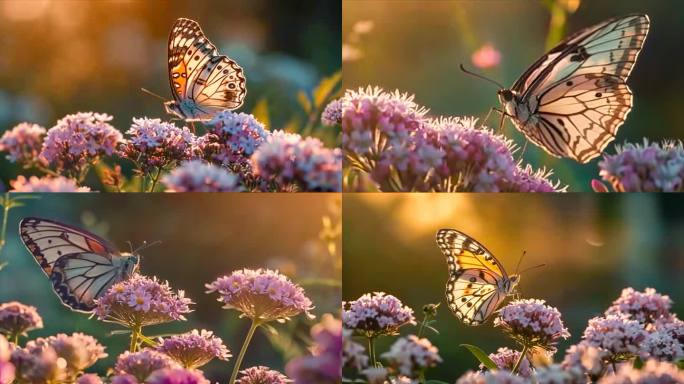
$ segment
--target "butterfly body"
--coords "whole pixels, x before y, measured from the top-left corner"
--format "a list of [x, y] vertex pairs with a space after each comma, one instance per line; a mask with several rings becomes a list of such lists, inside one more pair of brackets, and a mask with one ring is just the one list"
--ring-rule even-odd
[[484, 323], [498, 308], [501, 303], [509, 296], [514, 294], [520, 279], [519, 275], [508, 275], [501, 264], [486, 248], [471, 237], [459, 231], [452, 229], [442, 229], [437, 232], [437, 244], [446, 258], [449, 271], [449, 278], [446, 285], [446, 295], [449, 308], [457, 318], [467, 325], [478, 325]]
[[608, 144], [614, 140], [618, 129], [624, 122], [632, 107], [632, 93], [626, 82], [648, 33], [650, 22], [647, 15], [637, 14], [613, 18], [573, 34], [535, 62], [509, 89], [502, 89], [497, 92], [505, 113], [521, 133], [552, 156], [571, 158], [581, 163], [585, 163], [600, 155]]
[[234, 61], [226, 56], [219, 54], [216, 48], [203, 33], [198, 23], [190, 19], [180, 18], [174, 23], [169, 37], [168, 50], [168, 64], [169, 78], [173, 99], [164, 103], [166, 112], [187, 121], [208, 121], [217, 113], [226, 109], [232, 110], [242, 106], [246, 92], [246, 82], [242, 68]]
[[91, 311], [95, 306], [95, 300], [105, 293], [112, 285], [130, 278], [137, 270], [139, 263], [139, 257], [131, 253], [119, 253], [107, 242], [96, 235], [81, 229], [51, 220], [38, 218], [25, 218], [20, 223], [20, 235], [23, 242], [50, 280], [54, 291], [65, 305], [76, 311]]

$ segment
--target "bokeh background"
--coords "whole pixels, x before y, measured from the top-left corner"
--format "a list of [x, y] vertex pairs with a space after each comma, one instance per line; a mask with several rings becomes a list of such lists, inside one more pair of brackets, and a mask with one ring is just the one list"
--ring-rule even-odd
[[[514, 344], [489, 322], [479, 327], [467, 327], [451, 314], [446, 305], [444, 291], [448, 276], [446, 262], [435, 241], [435, 234], [439, 228], [457, 228], [483, 243], [512, 274], [523, 251], [527, 252], [520, 269], [542, 264], [547, 266], [523, 273], [519, 287], [522, 297], [543, 299], [558, 308], [572, 336], [560, 344], [556, 359], [561, 360], [568, 346], [578, 342], [589, 319], [602, 313], [626, 286], [641, 290], [650, 286], [674, 299], [673, 311], [681, 315], [684, 308], [684, 286], [680, 283], [684, 268], [684, 206], [680, 197], [672, 195], [652, 194], [605, 195], [573, 194], [550, 196], [515, 194], [367, 194], [345, 194], [343, 207], [344, 247], [343, 300], [351, 301], [368, 292], [382, 291], [395, 295], [414, 310], [418, 321], [422, 320], [422, 305], [429, 303], [441, 303], [435, 325], [440, 335], [427, 331], [426, 335], [439, 349], [444, 362], [427, 373], [428, 378], [452, 382], [468, 369], [476, 369], [478, 363], [461, 344], [475, 344], [489, 353], [504, 345], [514, 349]], [[394, 339], [387, 337], [378, 339], [378, 352], [385, 352]], [[408, 326], [402, 329], [403, 334], [416, 333], [418, 329]]]
[[[651, 140], [684, 138], [680, 128], [684, 123], [684, 116], [680, 112], [680, 106], [684, 101], [681, 90], [684, 86], [684, 78], [677, 63], [681, 58], [684, 45], [680, 37], [684, 32], [684, 4], [666, 0], [643, 1], [637, 0], [523, 0], [451, 1], [417, 0], [395, 1], [391, 0], [363, 1], [343, 1], [344, 89], [373, 85], [415, 94], [417, 103], [428, 107], [433, 115], [463, 115], [484, 117], [491, 106], [499, 106], [495, 85], [463, 74], [459, 69], [460, 64], [509, 86], [535, 61], [558, 42], [561, 37], [610, 17], [634, 13], [647, 13], [651, 20], [651, 30], [628, 82], [635, 95], [634, 107], [626, 122], [619, 130], [615, 143], [634, 142], [641, 143], [645, 137]], [[575, 191], [590, 190], [590, 180], [598, 176], [597, 159], [586, 165], [580, 165], [571, 160], [557, 160], [533, 145], [528, 145], [523, 159], [537, 167], [546, 166], [552, 168], [559, 179]], [[487, 43], [500, 52], [500, 63], [488, 69], [477, 68], [471, 60], [472, 55]], [[508, 121], [504, 133], [522, 146], [525, 140]], [[498, 116], [489, 120], [489, 127], [498, 128]], [[606, 150], [610, 153], [616, 152], [612, 143]]]
[[[168, 119], [161, 101], [140, 91], [144, 87], [168, 99], [172, 99], [167, 72], [167, 41], [171, 26], [178, 17], [190, 18], [199, 22], [204, 32], [221, 53], [237, 61], [245, 70], [248, 91], [245, 103], [238, 111], [253, 113], [271, 129], [297, 129], [303, 127], [309, 118], [300, 104], [298, 93], [310, 94], [321, 81], [340, 70], [341, 50], [341, 9], [339, 0], [296, 0], [284, 2], [276, 0], [216, 0], [194, 1], [168, 0], [135, 1], [117, 0], [82, 1], [76, 0], [8, 0], [0, 2], [0, 47], [4, 48], [0, 60], [0, 133], [23, 121], [33, 122], [50, 128], [64, 115], [81, 111], [93, 111], [114, 115], [113, 125], [124, 131], [130, 126], [132, 117], [148, 116]], [[0, 161], [0, 173], [5, 184], [20, 172], [3, 157]], [[332, 147], [335, 137], [329, 130], [315, 134]]]
[[[182, 289], [196, 303], [186, 322], [176, 322], [148, 328], [144, 331], [146, 335], [180, 333], [196, 328], [213, 330], [236, 356], [249, 326], [249, 320], [238, 319], [238, 312], [222, 309], [216, 295], [205, 294], [205, 284], [236, 269], [266, 267], [278, 269], [304, 288], [316, 307], [313, 312], [319, 319], [324, 312], [339, 316], [341, 290], [341, 257], [339, 253], [331, 254], [328, 246], [332, 244], [339, 250], [340, 234], [339, 212], [340, 197], [326, 194], [281, 194], [277, 195], [219, 194], [128, 194], [124, 196], [93, 194], [42, 194], [38, 200], [28, 200], [26, 206], [10, 210], [6, 246], [0, 254], [0, 261], [9, 263], [0, 271], [0, 302], [16, 300], [26, 304], [36, 306], [45, 323], [45, 328], [31, 332], [30, 338], [59, 333], [85, 332], [94, 336], [105, 346], [109, 357], [98, 362], [93, 371], [105, 374], [116, 358], [128, 345], [128, 335], [109, 335], [117, 326], [74, 312], [61, 305], [48, 280], [18, 237], [18, 224], [21, 218], [31, 216], [49, 218], [85, 228], [110, 240], [119, 250], [128, 251], [128, 240], [136, 247], [143, 242], [160, 240], [162, 244], [142, 250], [141, 273], [168, 281], [174, 290]], [[298, 316], [286, 324], [274, 324], [280, 335], [258, 331], [247, 353], [243, 367], [266, 365], [282, 372], [286, 362], [293, 357], [307, 352], [310, 345], [309, 328], [317, 321]], [[233, 366], [233, 358], [230, 362], [214, 361], [204, 368], [211, 382], [226, 381]]]

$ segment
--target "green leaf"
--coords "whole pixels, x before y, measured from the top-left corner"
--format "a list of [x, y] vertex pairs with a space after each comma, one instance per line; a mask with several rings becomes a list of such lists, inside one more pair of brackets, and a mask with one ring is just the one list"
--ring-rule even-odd
[[119, 335], [130, 334], [131, 332], [131, 330], [115, 330], [111, 331], [106, 335], [110, 336]]
[[269, 324], [266, 323], [261, 325], [263, 328], [271, 334], [274, 335], [278, 335], [278, 331], [272, 326]]
[[310, 100], [307, 94], [303, 91], [299, 91], [297, 95], [297, 98], [299, 102], [303, 108], [306, 113], [306, 114], [310, 114], [312, 109], [311, 101]]
[[261, 122], [266, 128], [270, 127], [270, 120], [268, 108], [268, 103], [266, 98], [261, 98], [263, 99], [259, 100], [253, 109], [252, 112], [257, 121]]
[[636, 369], [640, 369], [643, 367], [644, 363], [638, 355], [633, 362], [633, 367]]
[[466, 348], [472, 353], [477, 360], [490, 370], [497, 370], [498, 366], [494, 363], [484, 351], [478, 347], [474, 345], [466, 344], [461, 344], [461, 346]]
[[155, 347], [159, 344], [156, 341], [148, 337], [141, 334], [139, 334], [138, 337], [144, 342], [149, 345], [153, 347]]
[[328, 77], [324, 77], [318, 85], [313, 91], [314, 101], [314, 106], [320, 110], [323, 105], [329, 98], [334, 92], [336, 88], [341, 81], [342, 77], [341, 71], [339, 71]]

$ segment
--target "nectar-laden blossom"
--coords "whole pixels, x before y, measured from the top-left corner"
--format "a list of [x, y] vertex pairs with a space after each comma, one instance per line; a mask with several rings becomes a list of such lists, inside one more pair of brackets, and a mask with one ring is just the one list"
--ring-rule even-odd
[[205, 365], [215, 358], [227, 361], [231, 356], [230, 352], [219, 337], [213, 335], [212, 331], [202, 330], [194, 330], [184, 334], [176, 335], [161, 339], [156, 349], [161, 352], [171, 357], [184, 367], [190, 369], [198, 368]]
[[0, 140], [0, 151], [8, 153], [6, 157], [10, 161], [24, 166], [28, 166], [40, 162], [39, 155], [46, 132], [46, 129], [36, 124], [26, 123], [21, 123], [9, 130], [4, 132]]
[[176, 368], [180, 367], [172, 358], [160, 352], [149, 349], [144, 349], [138, 352], [125, 352], [119, 356], [114, 367], [114, 375], [132, 375], [137, 381], [142, 382], [153, 372], [161, 369]]
[[284, 375], [279, 372], [264, 366], [257, 366], [249, 368], [240, 371], [240, 376], [235, 383], [240, 384], [281, 384], [292, 383], [292, 381]]
[[49, 347], [53, 349], [59, 358], [65, 359], [67, 375], [73, 378], [78, 374], [91, 366], [100, 359], [108, 356], [104, 351], [105, 348], [93, 337], [82, 333], [75, 333], [68, 335], [60, 333], [56, 335], [45, 338], [38, 338], [27, 343], [26, 348], [31, 350]]
[[176, 368], [174, 369], [162, 369], [155, 371], [145, 380], [145, 384], [210, 384], [210, 381], [206, 379], [201, 371], [197, 370]]
[[150, 278], [137, 274], [129, 279], [114, 285], [101, 297], [96, 300], [96, 307], [94, 312], [100, 320], [115, 322], [131, 328], [164, 323], [172, 321], [185, 320], [184, 314], [191, 312], [189, 306], [193, 302], [189, 299], [184, 297], [184, 291], [173, 292], [167, 282], [162, 283], [155, 278]]
[[[511, 371], [520, 357], [520, 352], [504, 347], [502, 348], [498, 348], [497, 352], [489, 354], [489, 358], [494, 362], [499, 369], [507, 370]], [[517, 372], [521, 377], [529, 378], [533, 371], [530, 363], [527, 357], [524, 357], [518, 368]], [[486, 367], [481, 364], [479, 368], [482, 370]]]
[[326, 148], [319, 139], [312, 137], [303, 138], [298, 134], [274, 131], [253, 155], [251, 161], [255, 174], [267, 181], [275, 184], [281, 190], [290, 190], [294, 188], [301, 191], [336, 192], [341, 190], [342, 160], [342, 154], [340, 150]]
[[556, 308], [546, 305], [545, 300], [532, 299], [514, 300], [501, 309], [498, 316], [494, 321], [494, 326], [502, 328], [507, 334], [521, 345], [527, 347], [538, 347], [550, 350], [555, 350], [555, 345], [561, 338], [565, 339], [570, 336], [569, 332], [564, 326], [560, 313]]
[[397, 339], [387, 352], [383, 353], [381, 357], [388, 361], [389, 365], [400, 374], [412, 378], [417, 378], [426, 369], [434, 366], [443, 361], [438, 353], [438, 349], [426, 338], [420, 338], [414, 335], [411, 335]]
[[623, 364], [614, 375], [607, 375], [597, 382], [600, 384], [675, 384], [684, 383], [684, 371], [678, 368], [675, 364], [649, 360], [639, 369], [635, 368], [630, 364]]
[[342, 324], [340, 320], [335, 318], [329, 314], [324, 314], [320, 323], [313, 326], [311, 330], [311, 336], [314, 342], [311, 356], [305, 356], [293, 359], [286, 365], [286, 374], [299, 384], [335, 384], [341, 382], [342, 351], [343, 347], [342, 332]]
[[456, 381], [456, 384], [526, 384], [527, 382], [525, 379], [506, 370], [498, 370], [494, 371], [478, 372], [468, 371]]
[[16, 371], [14, 365], [10, 361], [11, 356], [12, 352], [12, 347], [5, 337], [0, 334], [0, 384], [11, 384], [15, 380], [16, 376]]
[[233, 173], [212, 164], [205, 163], [198, 160], [193, 160], [184, 163], [162, 178], [162, 182], [166, 187], [166, 192], [233, 192], [240, 191], [239, 181], [239, 177]]
[[16, 370], [16, 378], [19, 383], [56, 383], [65, 380], [67, 377], [66, 367], [67, 363], [65, 359], [58, 356], [52, 347], [47, 346], [42, 348], [17, 348], [13, 350], [10, 361], [14, 366]]
[[536, 384], [587, 384], [587, 380], [583, 372], [578, 369], [568, 369], [558, 364], [552, 364], [538, 367], [534, 370], [533, 381]]
[[578, 375], [585, 375], [592, 378], [598, 377], [604, 372], [610, 356], [610, 352], [585, 341], [579, 343], [568, 348], [561, 364], [563, 369], [569, 372], [574, 372]]
[[477, 67], [482, 69], [486, 69], [494, 67], [500, 64], [501, 57], [501, 53], [490, 43], [486, 43], [479, 48], [472, 54], [471, 58], [471, 62]]
[[583, 334], [583, 341], [589, 345], [600, 349], [609, 353], [608, 360], [616, 362], [631, 358], [638, 355], [641, 351], [641, 346], [647, 337], [647, 333], [641, 324], [636, 320], [632, 320], [624, 316], [611, 315], [604, 317], [597, 317], [590, 319], [588, 325]]
[[684, 347], [678, 338], [673, 333], [666, 330], [660, 330], [656, 329], [648, 334], [645, 340], [641, 346], [641, 352], [645, 355], [660, 361], [669, 361], [676, 362], [684, 358]]
[[249, 159], [269, 135], [263, 124], [256, 120], [252, 114], [238, 113], [226, 110], [217, 114], [207, 125], [208, 132], [198, 140], [198, 149], [204, 159], [223, 166], [235, 171], [245, 169], [249, 171], [250, 163]]
[[71, 176], [82, 179], [89, 166], [103, 156], [113, 154], [118, 146], [123, 140], [122, 134], [108, 123], [113, 119], [108, 115], [89, 112], [79, 113], [68, 115], [58, 121], [56, 125], [49, 129], [45, 138], [40, 156], [60, 172], [64, 172]]
[[15, 301], [1, 304], [0, 305], [0, 333], [12, 340], [21, 335], [26, 335], [27, 331], [43, 328], [43, 321], [35, 307], [27, 305]]
[[20, 174], [16, 180], [9, 182], [12, 188], [10, 192], [90, 192], [90, 187], [79, 187], [75, 180], [60, 176], [55, 177], [47, 176], [43, 177], [31, 176], [28, 179]]
[[412, 309], [404, 305], [397, 297], [381, 292], [377, 292], [370, 294], [365, 294], [353, 301], [343, 303], [343, 311], [342, 318], [345, 328], [353, 330], [357, 334], [371, 338], [381, 335], [392, 335], [397, 334], [400, 327], [409, 324], [416, 324]]
[[313, 317], [309, 312], [313, 309], [312, 303], [300, 286], [292, 282], [285, 276], [276, 271], [265, 269], [242, 269], [217, 279], [211, 283], [206, 285], [207, 293], [219, 293], [218, 301], [223, 302], [225, 308], [237, 310], [247, 317], [255, 321], [265, 322], [286, 320], [301, 313], [305, 313], [308, 317]]
[[600, 171], [599, 175], [606, 181], [611, 184], [614, 190], [620, 192], [677, 192], [682, 191], [684, 174], [684, 147], [681, 142], [650, 143], [645, 139], [643, 145], [629, 143], [617, 148], [617, 153], [612, 155], [605, 154], [599, 164]]
[[322, 113], [321, 118], [321, 123], [325, 126], [336, 126], [341, 124], [342, 120], [342, 115], [343, 107], [342, 105], [343, 101], [339, 99], [332, 101], [327, 105]]
[[147, 174], [153, 171], [174, 165], [191, 158], [196, 136], [186, 127], [178, 128], [174, 123], [164, 122], [159, 119], [139, 118], [134, 118], [133, 123], [127, 132], [128, 139], [118, 147], [121, 156], [134, 162], [142, 173]]
[[103, 380], [96, 374], [84, 374], [80, 376], [79, 376], [77, 380], [76, 379], [76, 384], [103, 384]]
[[666, 295], [662, 295], [658, 293], [652, 288], [646, 288], [643, 292], [635, 291], [632, 287], [623, 289], [620, 297], [614, 301], [610, 307], [606, 310], [605, 315], [624, 315], [628, 318], [636, 320], [643, 324], [648, 324], [653, 323], [658, 319], [667, 317], [670, 315], [669, 311], [672, 305], [672, 300]]

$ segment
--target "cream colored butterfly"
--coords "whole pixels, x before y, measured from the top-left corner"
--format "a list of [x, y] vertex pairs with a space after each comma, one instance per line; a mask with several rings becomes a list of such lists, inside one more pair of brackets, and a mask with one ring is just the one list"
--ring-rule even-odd
[[497, 83], [501, 88], [497, 93], [503, 108], [502, 117], [508, 116], [518, 130], [530, 140], [554, 157], [569, 157], [583, 164], [600, 155], [609, 143], [614, 140], [618, 129], [624, 122], [632, 107], [632, 93], [626, 82], [649, 31], [649, 17], [643, 13], [609, 19], [571, 35], [539, 59], [508, 89]]
[[226, 109], [232, 110], [242, 106], [246, 93], [246, 81], [242, 69], [234, 60], [219, 54], [216, 48], [206, 37], [197, 22], [180, 17], [174, 24], [169, 36], [168, 53], [168, 68], [170, 85], [174, 100], [164, 103], [167, 113], [172, 114], [186, 121], [208, 121], [217, 113]]
[[466, 234], [453, 229], [442, 229], [437, 232], [436, 240], [439, 247], [446, 258], [449, 270], [449, 279], [446, 286], [446, 294], [448, 306], [454, 315], [465, 324], [474, 326], [482, 324], [495, 312], [506, 297], [513, 294], [520, 279], [518, 274], [509, 276], [496, 258], [481, 244]]

